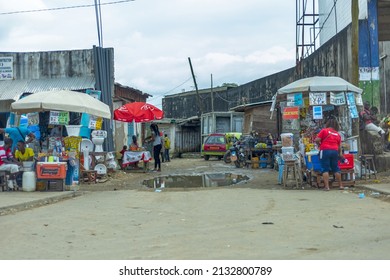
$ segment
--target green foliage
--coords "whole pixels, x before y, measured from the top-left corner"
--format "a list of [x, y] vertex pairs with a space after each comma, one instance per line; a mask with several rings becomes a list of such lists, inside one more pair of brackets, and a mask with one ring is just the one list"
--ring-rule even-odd
[[220, 86], [223, 87], [238, 87], [239, 85], [235, 83], [224, 83]]

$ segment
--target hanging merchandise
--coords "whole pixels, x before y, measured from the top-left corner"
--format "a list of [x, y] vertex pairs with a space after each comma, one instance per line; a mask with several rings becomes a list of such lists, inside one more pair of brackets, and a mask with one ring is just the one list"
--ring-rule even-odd
[[58, 125], [68, 125], [69, 123], [69, 112], [59, 111], [50, 111], [49, 124]]
[[97, 98], [95, 99], [101, 100], [101, 91], [99, 90], [95, 90], [87, 89], [86, 92], [86, 94], [88, 94], [92, 97]]
[[313, 119], [323, 119], [323, 111], [322, 106], [313, 106]]
[[347, 99], [347, 103], [349, 107], [351, 118], [358, 118], [359, 116], [356, 105], [355, 98], [355, 94], [352, 92], [348, 92], [346, 93]]
[[37, 113], [28, 113], [27, 116], [28, 120], [28, 124], [29, 126], [34, 125], [39, 125], [39, 113], [35, 112]]
[[299, 117], [299, 107], [285, 107], [283, 111], [283, 119], [287, 120], [288, 119], [298, 119]]
[[299, 107], [303, 107], [304, 104], [303, 103], [302, 93], [295, 93], [293, 94], [287, 94], [287, 105], [288, 107], [292, 107], [296, 106]]
[[363, 104], [362, 95], [360, 94], [355, 93], [355, 98], [357, 107], [358, 106], [363, 106]]
[[104, 120], [100, 117], [98, 117], [90, 115], [88, 127], [90, 129], [97, 130], [101, 130], [103, 121]]
[[346, 103], [346, 101], [344, 92], [337, 93], [331, 92], [330, 92], [330, 104], [338, 106], [347, 104]]
[[326, 92], [310, 92], [309, 95], [309, 105], [326, 105]]

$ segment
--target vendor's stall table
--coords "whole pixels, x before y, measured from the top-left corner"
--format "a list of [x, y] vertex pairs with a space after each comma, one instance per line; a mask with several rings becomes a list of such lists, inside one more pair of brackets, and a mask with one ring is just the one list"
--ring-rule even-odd
[[[308, 183], [313, 187], [319, 188], [323, 188], [324, 186], [324, 182], [322, 177], [322, 173], [317, 171], [309, 171], [307, 172], [308, 178]], [[349, 187], [354, 187], [355, 185], [355, 178], [354, 169], [342, 169], [341, 171], [342, 183], [344, 187], [348, 186]], [[339, 187], [339, 183], [333, 179], [333, 173], [331, 172], [329, 173], [330, 181], [330, 187]]]
[[265, 162], [271, 167], [269, 168], [274, 168], [274, 156], [275, 150], [272, 148], [247, 148], [245, 151], [246, 156], [247, 164], [252, 164], [252, 158], [256, 157], [260, 159], [263, 158], [264, 158], [268, 161]]
[[138, 163], [136, 162], [142, 161], [143, 163], [143, 171], [146, 172], [147, 170], [149, 161], [152, 159], [151, 155], [149, 151], [126, 151], [123, 156], [122, 167], [123, 168], [125, 168], [131, 164]]

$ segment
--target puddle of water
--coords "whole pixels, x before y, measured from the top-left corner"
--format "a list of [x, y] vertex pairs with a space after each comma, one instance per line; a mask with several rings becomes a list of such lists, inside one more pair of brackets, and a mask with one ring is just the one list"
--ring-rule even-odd
[[156, 189], [173, 188], [198, 188], [215, 187], [228, 186], [244, 182], [249, 180], [249, 177], [230, 173], [222, 174], [218, 173], [218, 174], [187, 175], [175, 175], [159, 177], [143, 181], [143, 185], [144, 185], [148, 188]]

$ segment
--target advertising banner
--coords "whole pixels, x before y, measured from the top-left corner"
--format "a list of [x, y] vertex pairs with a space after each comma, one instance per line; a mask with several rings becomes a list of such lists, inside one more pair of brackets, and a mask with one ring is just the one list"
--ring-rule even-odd
[[298, 119], [299, 117], [299, 107], [285, 107], [283, 111], [283, 119], [287, 120], [290, 119]]

